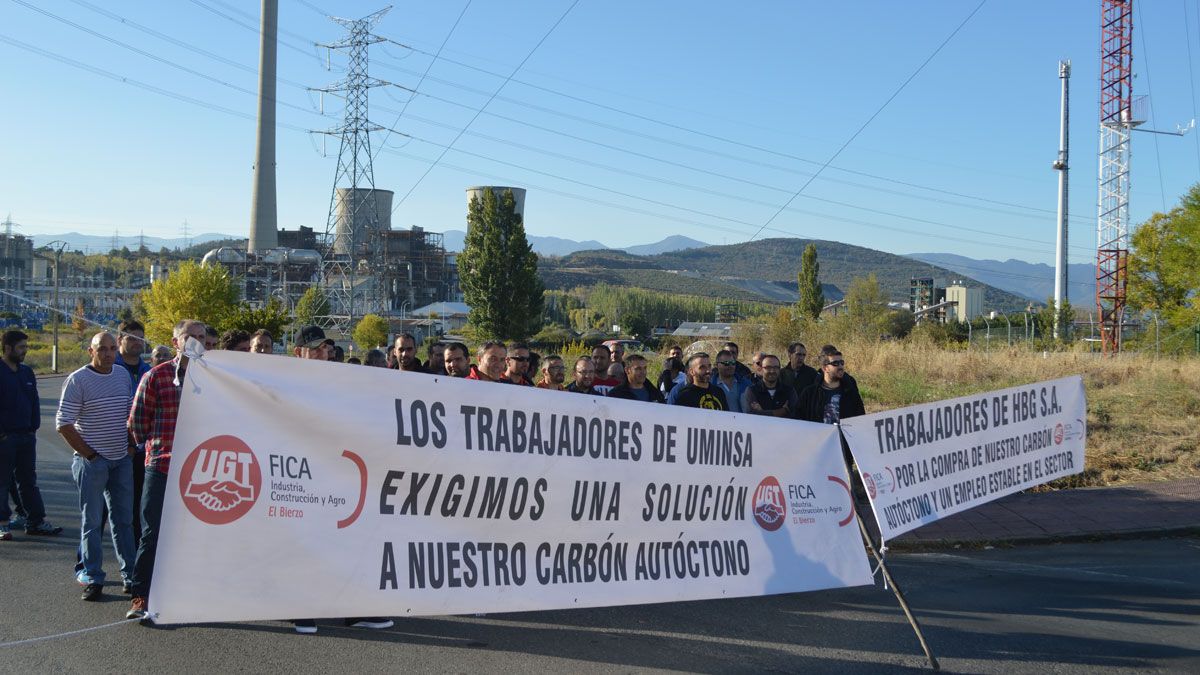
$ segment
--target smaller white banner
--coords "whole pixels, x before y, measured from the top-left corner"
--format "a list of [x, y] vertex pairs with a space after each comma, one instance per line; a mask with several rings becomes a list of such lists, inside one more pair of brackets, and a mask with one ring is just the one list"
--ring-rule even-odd
[[1076, 376], [878, 413], [842, 421], [842, 429], [863, 479], [884, 541], [928, 523], [1018, 491], [1084, 470], [1086, 403], [1082, 377]]

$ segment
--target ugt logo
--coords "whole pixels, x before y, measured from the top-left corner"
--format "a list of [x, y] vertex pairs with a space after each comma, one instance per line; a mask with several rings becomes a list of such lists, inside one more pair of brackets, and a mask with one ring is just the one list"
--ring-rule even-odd
[[776, 531], [781, 527], [784, 521], [787, 507], [784, 495], [780, 485], [776, 478], [772, 476], [766, 476], [755, 489], [753, 501], [753, 512], [755, 520], [759, 526], [768, 531]]
[[251, 449], [242, 440], [230, 435], [222, 435], [210, 439], [200, 444], [186, 459], [180, 475], [180, 491], [184, 503], [193, 516], [208, 524], [219, 525], [231, 523], [246, 514], [254, 505], [261, 491], [262, 481], [261, 469]]

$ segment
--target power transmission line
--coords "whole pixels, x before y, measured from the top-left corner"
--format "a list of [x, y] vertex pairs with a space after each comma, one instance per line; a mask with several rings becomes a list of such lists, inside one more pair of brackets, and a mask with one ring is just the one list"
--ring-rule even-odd
[[[225, 109], [221, 109], [219, 106], [215, 106], [187, 97], [182, 97], [171, 92], [150, 85], [146, 85], [146, 88], [151, 91], [162, 94], [169, 95], [182, 101], [195, 103], [199, 105], [204, 105], [204, 107], [234, 114], [239, 114], [239, 116], [249, 118], [249, 116]], [[135, 81], [131, 81], [127, 78], [115, 74], [107, 71], [104, 71], [99, 73], [109, 77], [134, 84], [136, 86], [141, 86], [145, 84]], [[892, 228], [872, 223], [866, 223], [862, 221], [857, 221], [849, 219], [841, 219], [850, 222], [864, 225], [870, 227], [874, 227], [884, 229], [889, 229], [895, 231], [905, 231], [898, 228]], [[170, 63], [173, 65], [178, 65], [146, 53], [144, 50], [136, 50], [145, 55], [149, 56], [158, 60]], [[241, 90], [234, 85], [221, 81], [220, 82], [221, 84], [235, 88], [248, 94], [252, 94], [254, 93], [247, 90]], [[912, 219], [913, 218], [899, 214], [884, 212], [881, 213], [895, 217]], [[840, 219], [836, 216], [831, 216], [817, 213], [819, 214], [812, 214], [819, 217], [835, 219]], [[929, 223], [946, 227], [955, 227], [933, 221], [924, 221]], [[970, 243], [974, 243], [978, 244], [983, 243], [975, 240], [963, 239], [958, 240]], [[53, 57], [54, 56], [43, 50], [38, 50], [41, 54]], [[476, 155], [481, 158], [493, 161], [500, 161], [480, 155]], [[319, 114], [314, 111], [301, 109], [303, 108], [296, 108], [312, 114]], [[672, 205], [659, 202], [659, 204], [666, 206], [669, 208], [677, 208]], [[595, 185], [583, 183], [586, 185], [598, 189], [605, 189]], [[280, 125], [286, 128], [290, 128], [299, 131], [299, 128], [288, 126], [290, 125]], [[906, 231], [915, 234], [923, 235], [928, 233]], [[75, 62], [71, 64], [82, 67], [86, 65]], [[88, 68], [94, 72], [100, 71], [102, 69]], [[1034, 250], [1017, 247], [1011, 247], [1014, 248], [1018, 248], [1021, 250]], [[714, 193], [720, 196], [733, 197], [729, 195], [720, 195], [720, 193]], [[512, 166], [523, 168], [511, 163], [507, 163]], [[431, 141], [425, 141], [425, 139], [421, 139], [423, 142], [432, 143]], [[782, 231], [787, 234], [794, 234], [792, 232]], [[639, 198], [633, 195], [625, 195], [630, 197]], [[657, 217], [661, 217], [661, 214], [653, 214]], [[845, 206], [847, 205], [835, 202], [833, 202]], [[986, 234], [992, 234], [985, 232], [980, 232]], [[968, 228], [957, 228], [960, 229], [970, 229]], [[25, 47], [29, 47], [29, 45], [24, 45]], [[557, 178], [562, 178], [557, 176], [553, 176]], [[19, 47], [23, 45], [15, 45]], [[444, 148], [448, 146], [440, 146]], [[628, 174], [632, 172], [624, 172]], [[706, 214], [712, 216], [714, 214]], [[921, 219], [914, 219], [915, 220], [923, 220]], [[720, 216], [716, 216], [715, 217], [720, 218]]]
[[[399, 124], [413, 97], [410, 97], [403, 105], [402, 109], [400, 110], [394, 123], [388, 127], [386, 132], [378, 147], [375, 151], [373, 158], [377, 156], [386, 143], [392, 132], [392, 128]], [[463, 7], [438, 49], [437, 54], [440, 55], [442, 51], [454, 33], [471, 4], [472, 0], [468, 0]], [[430, 61], [414, 89], [419, 89], [436, 60], [436, 55]], [[315, 5], [305, 2], [306, 5], [315, 9]]]
[[396, 211], [437, 165], [440, 160], [478, 118], [509, 81], [512, 75], [516, 74], [549, 37], [579, 2], [579, 0], [573, 0], [572, 4], [562, 13], [558, 19], [545, 33], [510, 74], [509, 78], [506, 78], [455, 137], [441, 154], [393, 207], [392, 214]]

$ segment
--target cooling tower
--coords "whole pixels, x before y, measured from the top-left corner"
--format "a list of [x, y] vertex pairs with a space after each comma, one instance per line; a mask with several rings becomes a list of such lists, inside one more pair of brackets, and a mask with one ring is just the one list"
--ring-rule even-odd
[[335, 212], [336, 216], [335, 227], [334, 254], [352, 254], [356, 257], [366, 254], [368, 246], [372, 245], [372, 232], [383, 232], [391, 229], [391, 214], [394, 193], [390, 190], [337, 188], [335, 195]]
[[525, 188], [498, 186], [474, 186], [466, 188], [468, 207], [471, 199], [476, 198], [482, 199], [484, 190], [490, 190], [498, 197], [502, 197], [503, 193], [508, 190], [512, 190], [516, 206], [516, 213], [520, 214], [524, 220], [524, 209], [526, 193]]
[[254, 253], [277, 247], [276, 162], [275, 133], [277, 39], [278, 19], [278, 0], [262, 0], [258, 124], [255, 160], [253, 172], [254, 176], [251, 219], [248, 246], [248, 251]]

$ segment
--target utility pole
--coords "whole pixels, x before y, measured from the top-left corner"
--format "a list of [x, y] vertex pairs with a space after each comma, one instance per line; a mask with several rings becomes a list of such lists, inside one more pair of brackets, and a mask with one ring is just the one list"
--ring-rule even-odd
[[1060, 108], [1061, 114], [1058, 156], [1052, 167], [1058, 172], [1058, 197], [1055, 276], [1054, 295], [1054, 339], [1064, 339], [1068, 337], [1069, 325], [1062, 325], [1064, 302], [1069, 297], [1068, 286], [1068, 236], [1069, 136], [1069, 83], [1071, 71], [1071, 64], [1069, 60], [1059, 61], [1059, 77], [1061, 81], [1061, 97]]

